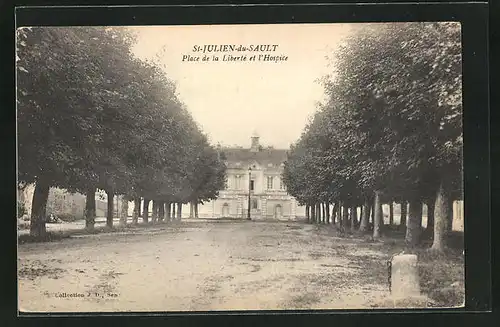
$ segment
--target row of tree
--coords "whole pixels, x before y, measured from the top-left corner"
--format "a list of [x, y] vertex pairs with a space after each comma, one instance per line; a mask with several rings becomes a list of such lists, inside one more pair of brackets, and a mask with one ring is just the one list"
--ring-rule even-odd
[[[366, 231], [370, 212], [373, 206], [373, 238], [381, 237], [383, 222], [382, 204], [401, 203], [404, 217], [409, 203], [408, 217], [402, 221], [406, 226], [406, 241], [409, 246], [418, 245], [421, 239], [423, 203], [427, 205], [434, 249], [441, 250], [445, 247], [446, 235], [451, 228], [452, 202], [462, 197], [462, 108], [461, 33], [459, 23], [391, 23], [365, 25], [346, 39], [335, 56], [333, 73], [323, 78], [327, 100], [321, 104], [300, 138], [292, 147], [283, 175], [288, 191], [303, 204], [308, 205], [308, 214], [316, 220], [322, 204], [335, 203], [334, 213], [344, 206], [341, 223], [345, 228], [349, 220], [348, 208], [362, 207], [361, 222], [355, 227]], [[349, 210], [354, 214], [358, 210]]]
[[[199, 203], [216, 197], [225, 182], [225, 166], [220, 153], [211, 145], [176, 94], [175, 85], [157, 65], [140, 60], [132, 54], [135, 36], [126, 28], [80, 27], [38, 27], [17, 29], [17, 111], [18, 133], [18, 179], [20, 183], [35, 183], [31, 216], [31, 234], [36, 237], [45, 234], [46, 206], [50, 186], [86, 194], [86, 227], [92, 230], [95, 218], [95, 196], [97, 188], [106, 191], [109, 207], [107, 221], [108, 227], [113, 225], [112, 209], [113, 199], [117, 194], [135, 203], [134, 218], [136, 222], [142, 197], [147, 206], [153, 200], [154, 218], [162, 214], [169, 203]], [[143, 220], [148, 221], [147, 209]]]

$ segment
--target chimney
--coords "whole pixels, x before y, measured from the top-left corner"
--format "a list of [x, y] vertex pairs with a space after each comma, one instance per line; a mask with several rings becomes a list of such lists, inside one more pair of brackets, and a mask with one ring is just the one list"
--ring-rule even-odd
[[259, 137], [256, 132], [254, 132], [251, 138], [251, 149], [249, 149], [253, 152], [258, 152], [260, 150]]

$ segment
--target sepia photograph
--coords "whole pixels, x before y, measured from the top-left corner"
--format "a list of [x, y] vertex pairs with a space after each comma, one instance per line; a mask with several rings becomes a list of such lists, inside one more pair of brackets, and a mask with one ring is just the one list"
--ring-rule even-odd
[[459, 22], [390, 22], [384, 23], [241, 24], [235, 25], [67, 26], [20, 27], [16, 31], [17, 211], [17, 300], [19, 313], [180, 312], [307, 310], [460, 308], [465, 306], [465, 272], [463, 179], [462, 30]]

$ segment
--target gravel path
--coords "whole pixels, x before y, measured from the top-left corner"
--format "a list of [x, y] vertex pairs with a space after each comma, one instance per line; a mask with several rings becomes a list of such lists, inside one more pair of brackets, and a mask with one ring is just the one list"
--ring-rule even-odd
[[[314, 226], [295, 222], [239, 222], [186, 222], [116, 233], [79, 236], [56, 242], [20, 245], [18, 249], [19, 289], [19, 308], [23, 312], [170, 311], [248, 310], [367, 308], [388, 296], [387, 282], [383, 273], [388, 254], [377, 250], [377, 244], [371, 244], [358, 240], [337, 238]], [[367, 261], [373, 269], [366, 271]]]

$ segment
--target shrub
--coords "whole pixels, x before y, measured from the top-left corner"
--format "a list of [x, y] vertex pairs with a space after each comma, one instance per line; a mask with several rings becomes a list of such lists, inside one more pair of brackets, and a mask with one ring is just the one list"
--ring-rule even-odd
[[30, 223], [28, 222], [27, 222], [22, 221], [18, 222], [18, 229], [21, 230], [29, 229], [30, 227]]
[[77, 221], [82, 219], [71, 214], [67, 213], [62, 213], [55, 216], [60, 220], [66, 222], [72, 222]]

